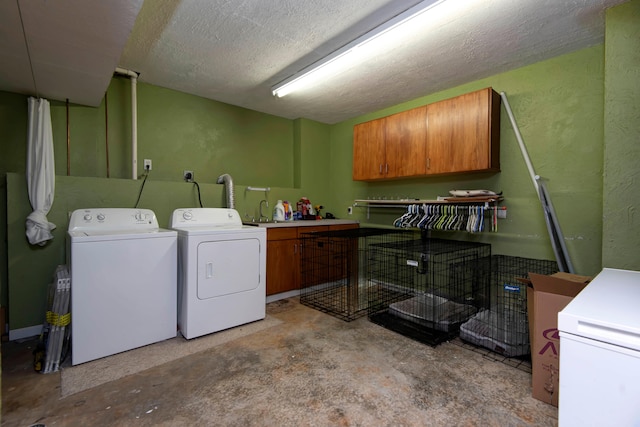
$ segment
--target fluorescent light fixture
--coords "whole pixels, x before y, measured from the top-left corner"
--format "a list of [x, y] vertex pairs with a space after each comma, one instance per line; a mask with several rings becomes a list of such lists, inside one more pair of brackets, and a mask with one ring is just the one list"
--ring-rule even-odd
[[445, 0], [426, 0], [421, 2], [347, 44], [325, 57], [306, 67], [295, 74], [277, 84], [272, 87], [272, 92], [274, 96], [282, 97], [292, 92], [328, 76], [335, 74], [345, 59], [349, 57], [359, 49], [368, 43], [386, 33], [404, 24], [444, 1]]

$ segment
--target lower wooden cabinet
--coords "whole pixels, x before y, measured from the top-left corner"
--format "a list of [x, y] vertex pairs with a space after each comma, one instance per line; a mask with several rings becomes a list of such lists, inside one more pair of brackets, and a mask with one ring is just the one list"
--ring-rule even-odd
[[298, 261], [299, 247], [297, 235], [297, 228], [293, 227], [288, 228], [271, 228], [267, 229], [267, 254], [266, 277], [266, 294], [271, 295], [295, 289], [298, 287], [299, 265]]
[[300, 289], [301, 283], [301, 271], [309, 270], [301, 263], [315, 262], [319, 260], [315, 257], [325, 258], [334, 263], [336, 268], [327, 272], [327, 277], [321, 277], [307, 278], [306, 287], [310, 284], [309, 280], [316, 282], [326, 281], [337, 275], [342, 274], [338, 268], [342, 263], [340, 254], [335, 254], [333, 249], [330, 245], [326, 247], [327, 253], [323, 247], [316, 248], [312, 251], [303, 252], [303, 244], [304, 234], [320, 231], [329, 231], [358, 228], [359, 224], [339, 224], [341, 225], [321, 226], [279, 227], [267, 229], [267, 241], [266, 294], [270, 295]]
[[[348, 274], [357, 274], [358, 258], [358, 238], [350, 237], [334, 239], [334, 241], [328, 244], [327, 253], [327, 263], [323, 277], [325, 282], [331, 282], [346, 279]], [[358, 228], [358, 226], [350, 224], [348, 225], [339, 225], [332, 227], [331, 231], [345, 230]]]

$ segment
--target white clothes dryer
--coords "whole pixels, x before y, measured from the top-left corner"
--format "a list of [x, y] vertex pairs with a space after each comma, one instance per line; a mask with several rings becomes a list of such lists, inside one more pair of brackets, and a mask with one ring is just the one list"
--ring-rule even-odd
[[175, 231], [160, 229], [154, 212], [148, 209], [108, 208], [75, 210], [71, 215], [68, 232], [68, 262], [71, 274], [71, 311], [72, 365], [75, 365], [175, 337], [177, 332], [177, 235]]
[[233, 209], [219, 208], [186, 208], [174, 210], [169, 226], [178, 232], [178, 324], [181, 333], [187, 340], [265, 318], [266, 294], [266, 230], [260, 227], [244, 226], [237, 211]]

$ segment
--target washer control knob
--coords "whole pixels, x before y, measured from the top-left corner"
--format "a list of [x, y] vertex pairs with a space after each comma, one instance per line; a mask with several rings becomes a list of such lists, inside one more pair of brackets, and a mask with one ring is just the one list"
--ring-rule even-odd
[[105, 219], [105, 215], [100, 213], [100, 214], [97, 215], [97, 219], [100, 221], [104, 221]]
[[143, 214], [141, 212], [137, 212], [135, 215], [135, 219], [141, 221], [145, 219]]
[[194, 217], [193, 216], [192, 212], [188, 211], [185, 211], [183, 214], [183, 218], [186, 220], [190, 220]]
[[90, 221], [92, 218], [91, 214], [85, 214], [84, 216], [84, 220], [86, 221]]

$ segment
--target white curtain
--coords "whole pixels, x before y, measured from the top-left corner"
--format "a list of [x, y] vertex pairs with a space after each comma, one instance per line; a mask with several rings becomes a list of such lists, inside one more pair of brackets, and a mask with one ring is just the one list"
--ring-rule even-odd
[[46, 216], [49, 212], [54, 200], [55, 184], [55, 175], [53, 141], [49, 102], [44, 99], [36, 99], [31, 96], [28, 100], [28, 122], [26, 176], [27, 180], [29, 197], [33, 211], [26, 219], [26, 235], [30, 244], [43, 246], [54, 237], [51, 232], [56, 226], [48, 221]]

